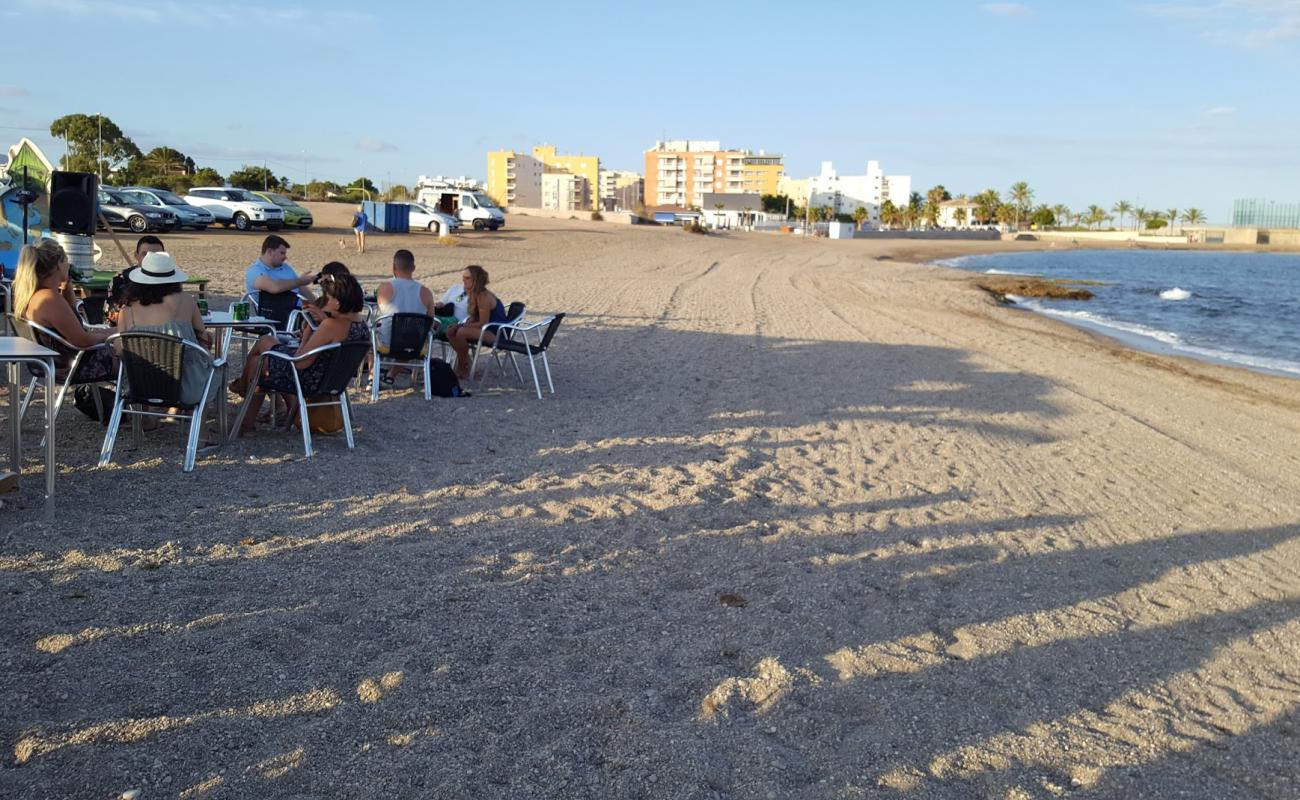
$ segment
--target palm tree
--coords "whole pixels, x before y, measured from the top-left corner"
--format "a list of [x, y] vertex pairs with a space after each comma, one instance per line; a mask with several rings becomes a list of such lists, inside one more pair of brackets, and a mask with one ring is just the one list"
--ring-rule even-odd
[[861, 229], [865, 220], [869, 215], [869, 213], [864, 206], [858, 205], [853, 212], [852, 217], [858, 229]]
[[954, 218], [959, 228], [960, 227], [965, 227], [968, 217], [968, 213], [966, 207], [958, 207], [954, 213]]
[[1169, 233], [1173, 235], [1173, 225], [1177, 222], [1179, 209], [1175, 208], [1170, 208], [1165, 211], [1166, 218], [1169, 223]]
[[721, 226], [720, 221], [722, 217], [722, 212], [725, 207], [725, 203], [721, 202], [714, 203], [715, 213], [714, 228], [720, 228]]
[[752, 229], [753, 224], [752, 221], [752, 214], [753, 210], [752, 207], [746, 206], [743, 209], [743, 216], [741, 222], [742, 227], [748, 226]]
[[1133, 206], [1127, 201], [1121, 200], [1111, 207], [1111, 211], [1119, 216], [1121, 228], [1123, 226], [1125, 216], [1133, 212]]
[[1183, 222], [1189, 225], [1198, 225], [1205, 224], [1206, 220], [1206, 216], [1202, 210], [1195, 208], [1188, 208], [1183, 213], [1182, 218]]
[[1009, 190], [1009, 195], [1015, 207], [1015, 224], [1019, 228], [1020, 217], [1029, 207], [1032, 201], [1034, 194], [1027, 183], [1028, 182], [1020, 181], [1013, 184]]
[[1095, 226], [1105, 219], [1105, 210], [1094, 204], [1088, 207], [1084, 221], [1090, 228]]
[[1067, 220], [1072, 216], [1069, 207], [1063, 204], [1056, 204], [1050, 208], [1057, 221], [1057, 226], [1064, 226], [1068, 224]]
[[1133, 215], [1135, 219], [1135, 230], [1140, 231], [1145, 224], [1151, 217], [1151, 213], [1146, 209], [1142, 207], [1133, 208]]

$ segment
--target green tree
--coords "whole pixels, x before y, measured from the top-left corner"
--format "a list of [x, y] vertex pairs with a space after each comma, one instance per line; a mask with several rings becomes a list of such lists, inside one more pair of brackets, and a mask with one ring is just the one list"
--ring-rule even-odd
[[1019, 220], [1026, 215], [1031, 205], [1034, 194], [1032, 190], [1025, 181], [1020, 181], [1013, 184], [1009, 190], [1009, 197], [1015, 209], [1015, 224], [1019, 227]]
[[899, 224], [899, 211], [891, 199], [885, 199], [881, 206], [880, 213], [880, 219], [881, 223], [890, 228], [892, 228]]
[[859, 205], [854, 210], [852, 214], [852, 218], [857, 228], [861, 229], [865, 220], [869, 217], [869, 213], [864, 206]]
[[406, 200], [412, 196], [410, 191], [406, 186], [399, 184], [395, 184], [390, 186], [384, 196], [385, 200], [391, 201], [402, 200]]
[[192, 177], [192, 186], [220, 186], [224, 185], [225, 181], [224, 177], [214, 169], [209, 167], [204, 167], [196, 170]]
[[195, 169], [194, 161], [175, 148], [161, 146], [153, 149], [143, 156], [144, 163], [152, 170], [151, 174], [165, 176], [183, 173], [192, 173]]
[[369, 178], [359, 177], [343, 188], [346, 190], [363, 191], [373, 195], [378, 193], [376, 186]]
[[1119, 216], [1121, 228], [1122, 226], [1123, 228], [1125, 216], [1133, 212], [1133, 206], [1127, 201], [1121, 200], [1112, 206], [1111, 211]]
[[1173, 233], [1173, 227], [1178, 220], [1179, 210], [1176, 208], [1169, 208], [1164, 213], [1166, 218], [1169, 222], [1170, 233]]
[[1165, 227], [1168, 224], [1162, 212], [1155, 212], [1150, 215], [1146, 222], [1145, 226], [1146, 230], [1158, 230]]
[[996, 221], [998, 209], [1002, 204], [999, 193], [993, 189], [988, 189], [976, 195], [973, 201], [976, 207], [976, 221], [981, 224], [990, 224]]
[[1106, 214], [1105, 210], [1094, 204], [1089, 206], [1082, 220], [1089, 228], [1093, 228], [1100, 224], [1106, 218]]
[[1057, 204], [1051, 207], [1057, 222], [1055, 223], [1059, 226], [1066, 224], [1071, 216], [1071, 212], [1067, 205], [1061, 204]]
[[1192, 225], [1200, 225], [1205, 224], [1207, 220], [1206, 216], [1202, 210], [1195, 208], [1187, 208], [1182, 215], [1182, 220], [1185, 224]]
[[228, 177], [228, 181], [231, 186], [260, 191], [264, 190], [277, 191], [282, 190], [287, 182], [286, 178], [278, 178], [268, 169], [259, 165], [246, 165], [233, 172]]
[[65, 141], [66, 151], [60, 162], [61, 169], [72, 171], [92, 172], [107, 175], [116, 169], [124, 166], [129, 159], [140, 155], [139, 147], [110, 119], [102, 115], [71, 114], [58, 118], [51, 123], [50, 134]]
[[1000, 205], [995, 213], [996, 222], [1006, 225], [1018, 224], [1017, 222], [1020, 213], [1018, 207], [1012, 203], [1004, 203]]
[[954, 218], [959, 227], [964, 227], [968, 218], [968, 212], [966, 207], [958, 207], [954, 213]]
[[1136, 207], [1131, 211], [1135, 220], [1135, 230], [1139, 229], [1151, 218], [1151, 214], [1146, 208], [1140, 207]]
[[789, 197], [783, 194], [765, 194], [760, 197], [762, 211], [768, 213], [785, 215], [788, 207], [792, 205]]
[[1056, 217], [1052, 209], [1046, 205], [1040, 205], [1034, 209], [1029, 218], [1030, 223], [1040, 229], [1055, 225], [1056, 223]]

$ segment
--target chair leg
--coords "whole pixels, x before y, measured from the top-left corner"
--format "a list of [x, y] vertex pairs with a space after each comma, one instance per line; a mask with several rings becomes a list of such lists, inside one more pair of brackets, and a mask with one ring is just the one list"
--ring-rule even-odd
[[295, 373], [295, 385], [298, 401], [305, 452], [307, 458], [311, 458], [313, 454], [312, 442], [307, 404], [302, 392], [300, 383]]
[[142, 424], [141, 417], [136, 414], [131, 414], [133, 445], [133, 449], [139, 449], [143, 446], [142, 431]]
[[548, 385], [551, 394], [555, 394], [555, 391], [549, 366], [549, 362], [546, 351], [541, 352], [541, 358], [548, 381]]
[[340, 404], [344, 430], [348, 448], [353, 450], [355, 446], [351, 417], [350, 401], [345, 388], [340, 397]]
[[376, 355], [374, 359], [371, 378], [371, 402], [377, 402], [379, 398], [380, 384], [380, 374], [382, 370], [383, 364], [382, 360]]
[[101, 455], [98, 466], [102, 468], [111, 462], [123, 410], [124, 401], [119, 397], [114, 404], [109, 424], [101, 451]]
[[183, 467], [183, 472], [191, 472], [194, 468], [200, 432], [202, 427], [203, 413], [206, 401], [206, 395], [191, 413], [191, 422]]
[[537, 397], [540, 401], [542, 398], [542, 394], [540, 390], [540, 383], [535, 365], [535, 361], [534, 357], [530, 355], [528, 359], [529, 364], [536, 391]]
[[34, 396], [38, 382], [38, 378], [31, 378], [23, 395], [19, 411], [18, 413], [20, 420], [24, 417], [31, 402]]
[[431, 383], [431, 355], [426, 351], [423, 361], [423, 370], [424, 398], [427, 400], [432, 400]]
[[518, 366], [516, 357], [514, 353], [510, 352], [508, 355], [513, 368], [516, 373], [517, 379], [521, 385], [526, 385], [521, 372]]

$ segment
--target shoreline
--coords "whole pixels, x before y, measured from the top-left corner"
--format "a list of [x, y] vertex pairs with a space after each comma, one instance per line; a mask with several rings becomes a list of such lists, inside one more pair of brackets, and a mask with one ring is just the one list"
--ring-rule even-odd
[[[1249, 363], [1226, 356], [1221, 356], [1201, 348], [1182, 347], [1158, 340], [1153, 336], [1120, 328], [1120, 324], [1136, 325], [1117, 321], [1113, 325], [1072, 315], [1068, 312], [1035, 306], [1013, 295], [997, 301], [1002, 305], [1033, 314], [1039, 317], [1056, 321], [1076, 330], [1081, 330], [1150, 355], [1189, 360], [1196, 363], [1213, 365], [1281, 379], [1300, 380], [1300, 370]], [[980, 277], [988, 278], [990, 273], [964, 269], [940, 262], [965, 257], [981, 257], [1056, 249], [1049, 247], [1040, 247], [977, 253], [965, 252], [937, 255], [924, 263], [928, 267], [952, 271], [970, 280], [972, 287], [988, 294], [989, 288], [979, 285]], [[1080, 246], [1066, 249], [1073, 250], [1088, 250], [1133, 249], [1126, 247], [1104, 247]], [[1189, 251], [1214, 251], [1223, 249], [1215, 246], [1198, 247], [1168, 248]], [[1248, 353], [1234, 353], [1242, 359], [1272, 360], [1265, 356]], [[1232, 252], [1269, 252], [1263, 248], [1249, 249], [1231, 249]], [[992, 273], [997, 277], [1017, 277], [1017, 273]]]

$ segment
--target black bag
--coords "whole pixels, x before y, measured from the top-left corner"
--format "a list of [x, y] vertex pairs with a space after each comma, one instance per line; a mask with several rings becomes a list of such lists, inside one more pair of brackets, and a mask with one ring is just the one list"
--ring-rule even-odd
[[454, 372], [447, 362], [439, 358], [433, 358], [430, 363], [430, 390], [433, 395], [441, 397], [461, 397], [470, 396], [470, 392], [461, 388]]
[[439, 303], [434, 305], [434, 316], [455, 316], [454, 306], [452, 303]]
[[[74, 388], [74, 406], [89, 419], [100, 421], [102, 426], [107, 426], [116, 400], [116, 395], [114, 391], [104, 386], [96, 385], [79, 385]], [[104, 414], [102, 419], [96, 406], [94, 395], [98, 391]]]

